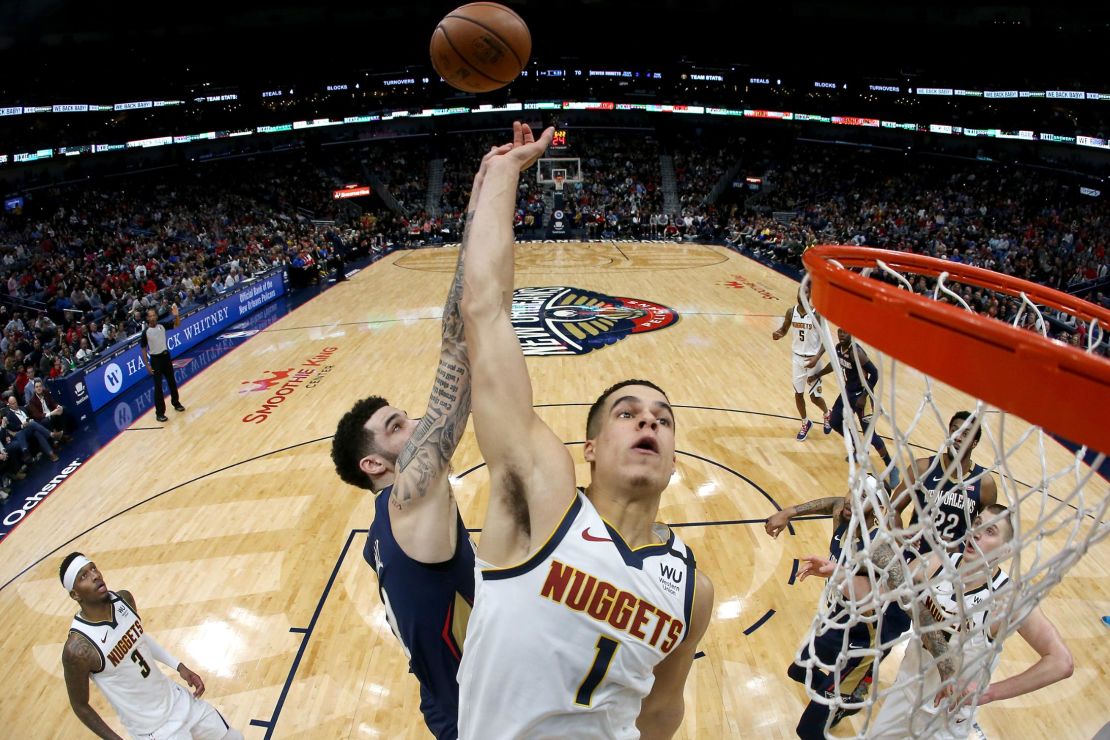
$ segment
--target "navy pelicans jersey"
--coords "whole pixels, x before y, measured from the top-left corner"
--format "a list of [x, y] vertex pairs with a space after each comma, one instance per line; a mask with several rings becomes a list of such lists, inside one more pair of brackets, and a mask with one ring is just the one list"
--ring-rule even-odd
[[146, 645], [146, 640], [142, 624], [138, 615], [117, 593], [109, 592], [112, 609], [111, 621], [90, 622], [76, 615], [69, 629], [82, 635], [97, 649], [101, 657], [101, 669], [92, 673], [91, 678], [116, 711], [122, 723], [133, 736], [149, 735], [161, 728], [183, 709], [181, 702], [188, 704], [191, 695], [168, 678], [157, 666]]
[[[943, 458], [939, 455], [931, 458], [926, 474], [918, 478], [913, 488], [915, 498], [911, 526], [919, 522], [919, 514], [927, 503], [936, 504], [934, 517], [938, 536], [941, 540], [954, 545], [961, 544], [981, 505], [981, 490], [983, 477], [987, 474], [982, 466], [972, 463], [972, 469], [964, 479], [957, 481], [945, 476]], [[931, 549], [929, 542], [922, 536], [917, 544], [920, 552], [925, 553]]]
[[578, 492], [548, 542], [521, 565], [497, 569], [479, 560], [475, 607], [469, 624], [467, 647], [460, 671], [460, 737], [464, 740], [496, 740], [500, 738], [639, 738], [636, 723], [644, 697], [652, 690], [654, 667], [671, 653], [686, 636], [694, 594], [695, 561], [690, 551], [670, 529], [657, 523], [654, 530], [662, 542], [633, 549], [606, 523], [582, 491]]
[[[881, 645], [886, 646], [895, 638], [909, 628], [911, 619], [908, 614], [900, 608], [898, 602], [894, 601], [884, 610], [880, 637]], [[834, 531], [830, 543], [830, 559], [839, 562], [843, 547], [847, 544], [842, 540], [848, 530], [848, 522], [841, 521]], [[867, 644], [871, 644], [873, 637], [873, 626], [869, 623], [858, 619], [850, 628], [850, 638], [853, 643], [866, 639]], [[869, 531], [866, 537], [869, 542], [874, 540], [880, 530], [876, 528]], [[850, 615], [842, 615], [838, 613], [832, 616], [836, 621], [841, 622], [851, 619]], [[857, 536], [855, 547], [862, 549], [865, 545], [862, 534]], [[917, 554], [913, 552], [909, 557]]]
[[[959, 655], [957, 674], [961, 679], [986, 687], [999, 661], [1000, 653], [990, 635], [988, 622], [989, 610], [982, 604], [1009, 582], [1008, 574], [996, 568], [984, 585], [962, 592], [962, 612], [959, 606], [960, 588], [952, 583], [953, 574], [938, 567], [930, 576], [931, 587], [920, 596], [924, 607], [940, 621], [948, 623], [949, 649]], [[894, 687], [890, 689], [868, 736], [874, 738], [895, 738], [918, 737], [928, 728], [929, 738], [968, 738], [974, 719], [974, 710], [967, 704], [952, 714], [947, 728], [931, 717], [940, 711], [933, 706], [933, 698], [940, 687], [940, 676], [936, 666], [930, 666], [924, 674], [924, 686], [917, 682], [923, 667], [933, 659], [916, 638], [907, 647]], [[963, 553], [945, 553], [941, 557], [946, 558], [953, 569], [959, 567], [964, 557]]]
[[[864, 385], [865, 377], [865, 370], [857, 365], [857, 354], [860, 350], [855, 346], [854, 342], [849, 342], [846, 350], [839, 342], [835, 349], [836, 355], [845, 379], [845, 392], [854, 398], [867, 391]], [[868, 384], [873, 386], [873, 382]]]
[[420, 682], [421, 710], [429, 728], [439, 740], [457, 738], [458, 692], [457, 673], [474, 595], [474, 549], [461, 517], [457, 515], [455, 552], [450, 560], [434, 564], [421, 563], [409, 557], [395, 540], [391, 527], [389, 501], [392, 485], [382, 490], [375, 498], [375, 516], [364, 550], [364, 557], [377, 574], [380, 595], [390, 626], [402, 645], [410, 662], [410, 670]]

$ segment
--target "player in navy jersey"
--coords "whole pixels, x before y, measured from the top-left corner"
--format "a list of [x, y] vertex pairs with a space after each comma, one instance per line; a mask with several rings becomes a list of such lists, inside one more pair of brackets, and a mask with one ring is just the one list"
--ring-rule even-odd
[[[982, 431], [978, 420], [968, 411], [960, 411], [953, 415], [949, 423], [949, 437], [941, 454], [917, 459], [907, 470], [906, 479], [893, 492], [891, 500], [900, 521], [904, 510], [912, 504], [910, 528], [918, 527], [922, 531], [914, 538], [914, 544], [921, 553], [932, 551], [935, 539], [949, 549], [959, 549], [972, 522], [985, 507], [997, 502], [997, 489], [994, 477], [981, 466], [973, 463], [970, 456], [980, 440]], [[936, 505], [932, 514], [935, 533], [920, 520], [927, 503]]]
[[[1001, 566], [1014, 555], [1015, 514], [1003, 505], [990, 504], [974, 519], [962, 552], [932, 552], [905, 563], [885, 541], [873, 547], [870, 563], [884, 575], [876, 582], [857, 572], [850, 587], [855, 600], [866, 598], [873, 585], [888, 595], [905, 591], [911, 581], [918, 594], [913, 600], [914, 620], [918, 627], [907, 646], [894, 687], [887, 691], [882, 706], [868, 729], [868, 738], [898, 740], [909, 737], [927, 737], [942, 740], [961, 740], [977, 734], [975, 720], [977, 708], [985, 704], [1024, 695], [1073, 675], [1073, 657], [1053, 624], [1036, 605], [1008, 614], [1005, 605], [999, 614], [989, 606], [993, 598], [1004, 604], [1012, 603], [1014, 586]], [[1001, 657], [997, 642], [1014, 629], [1040, 657], [1024, 670], [999, 681], [990, 681]], [[809, 557], [799, 572], [830, 577], [837, 566], [832, 560]], [[921, 652], [922, 646], [937, 659], [934, 667]], [[981, 690], [973, 703], [969, 695]], [[956, 674], [958, 680], [941, 685]]]
[[[457, 739], [458, 686], [456, 677], [474, 594], [474, 550], [450, 488], [448, 473], [450, 460], [465, 429], [470, 407], [470, 367], [459, 309], [463, 272], [463, 256], [469, 242], [469, 216], [461, 245], [455, 277], [444, 307], [440, 361], [426, 412], [421, 419], [413, 419], [377, 395], [360, 400], [339, 422], [331, 453], [338, 474], [346, 482], [376, 492], [375, 515], [364, 549], [364, 557], [378, 577], [379, 592], [390, 626], [401, 643], [420, 686], [422, 712], [428, 727], [439, 740]], [[473, 183], [468, 214], [477, 202], [488, 162], [496, 148], [485, 156]]]
[[565, 445], [535, 412], [528, 369], [511, 321], [514, 274], [513, 212], [521, 174], [541, 157], [551, 140], [553, 128], [535, 140], [529, 127], [514, 122], [513, 146], [489, 162], [467, 254], [462, 309], [474, 379], [473, 414], [479, 445], [489, 468], [489, 502], [477, 553], [476, 597], [460, 672], [460, 737], [464, 740], [552, 737], [585, 738], [670, 738], [680, 727], [684, 713], [683, 688], [712, 611], [712, 583], [694, 567], [694, 558], [675, 531], [655, 521], [661, 497], [675, 469], [675, 420], [668, 397], [651, 382], [635, 380], [615, 384], [602, 393], [588, 411], [583, 456], [590, 467], [590, 485], [577, 490], [575, 464]]
[[[877, 384], [879, 376], [878, 370], [861, 346], [854, 342], [851, 336], [846, 330], [839, 328], [835, 362], [840, 364], [845, 383], [844, 394], [838, 395], [831, 411], [826, 433], [833, 431], [843, 434], [844, 414], [844, 395], [848, 395], [850, 407], [865, 431], [870, 422], [872, 410], [872, 394]], [[876, 431], [872, 436], [871, 443], [887, 467], [891, 465], [891, 457], [883, 440]], [[815, 375], [818, 379], [834, 371], [832, 360]], [[898, 484], [898, 468], [892, 468], [887, 480], [892, 487]], [[808, 368], [816, 365], [824, 351], [823, 345], [817, 356], [807, 363]]]
[[[793, 518], [800, 515], [831, 515], [832, 527], [828, 561], [839, 562], [844, 548], [861, 549], [864, 545], [863, 538], [874, 535], [874, 513], [867, 510], [866, 530], [857, 528], [855, 541], [847, 541], [852, 515], [850, 494], [844, 497], [824, 497], [782, 509], [767, 519], [764, 530], [775, 539]], [[861, 620], [847, 629], [828, 629], [814, 638], [817, 660], [826, 665], [837, 665], [839, 656], [851, 649], [860, 650], [872, 647], [875, 643], [874, 625]], [[870, 657], [854, 656], [843, 661], [839, 670], [839, 691], [847, 701], [860, 702], [865, 698], [872, 680], [873, 661]], [[832, 710], [830, 705], [810, 700], [803, 713], [795, 730], [803, 740], [824, 738], [829, 715]], [[885, 646], [910, 626], [910, 619], [895, 603], [884, 612], [879, 644]], [[813, 668], [811, 687], [832, 699], [838, 688], [834, 674]], [[806, 683], [806, 670], [793, 661], [787, 670], [788, 677], [800, 683]], [[829, 727], [835, 727], [840, 720], [858, 711], [839, 709]], [[868, 475], [867, 485], [873, 494], [877, 484], [876, 479]], [[802, 659], [807, 659], [810, 650], [808, 644], [803, 646]], [[845, 621], [849, 615], [841, 614]]]

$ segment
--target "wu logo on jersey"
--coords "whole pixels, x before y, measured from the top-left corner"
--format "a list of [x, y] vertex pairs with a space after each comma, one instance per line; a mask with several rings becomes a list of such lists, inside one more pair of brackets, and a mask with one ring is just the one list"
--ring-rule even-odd
[[681, 583], [683, 577], [683, 573], [673, 566], [669, 566], [664, 564], [660, 564], [661, 575], [677, 584]]
[[675, 310], [658, 304], [638, 299], [612, 296], [572, 287], [557, 286], [520, 288], [513, 291], [512, 324], [525, 356], [585, 354], [617, 342], [632, 334], [654, 331], [674, 324], [680, 318]]

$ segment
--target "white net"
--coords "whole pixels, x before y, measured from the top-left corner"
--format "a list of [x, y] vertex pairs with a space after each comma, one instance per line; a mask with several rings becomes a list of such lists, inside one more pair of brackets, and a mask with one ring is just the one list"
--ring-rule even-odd
[[[842, 431], [848, 455], [848, 477], [852, 516], [839, 540], [843, 547], [795, 663], [804, 668], [810, 706], [828, 707], [820, 713], [826, 735], [836, 724], [836, 737], [970, 737], [977, 733], [976, 710], [1006, 641], [1093, 543], [1110, 533], [1105, 519], [1110, 487], [1098, 471], [1106, 456], [1067, 446], [1039, 428], [892, 359], [822, 323], [822, 344], [841, 389]], [[1024, 295], [1014, 296], [952, 281], [946, 273], [936, 278], [900, 274], [881, 263], [861, 274], [967, 309], [1005, 318], [1013, 325], [1046, 334], [1053, 332], [1091, 352], [1105, 353], [1106, 338], [1095, 321], [1086, 326], [1064, 316], [1048, 316]], [[993, 489], [999, 507], [977, 510]], [[881, 438], [892, 461], [887, 462], [874, 443]], [[868, 358], [879, 375], [867, 377]], [[808, 306], [808, 276], [801, 292]], [[1053, 389], [1029, 388], [1030, 393], [1051, 393]]]

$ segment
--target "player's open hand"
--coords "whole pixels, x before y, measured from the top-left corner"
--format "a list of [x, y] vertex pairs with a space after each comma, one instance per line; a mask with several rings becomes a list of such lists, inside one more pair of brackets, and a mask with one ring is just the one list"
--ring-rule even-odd
[[553, 139], [554, 127], [549, 127], [543, 131], [538, 140], [534, 135], [529, 125], [514, 121], [513, 126], [513, 142], [512, 149], [505, 154], [506, 158], [516, 163], [521, 171], [528, 169], [544, 154]]
[[193, 696], [198, 699], [204, 694], [205, 688], [204, 682], [199, 675], [188, 668], [184, 663], [179, 664], [179, 674], [194, 691]]
[[778, 511], [767, 519], [765, 523], [765, 530], [768, 535], [775, 539], [786, 527], [790, 518], [785, 511]]
[[801, 559], [801, 564], [798, 571], [797, 578], [799, 582], [810, 576], [819, 576], [825, 578], [830, 577], [835, 570], [836, 564], [834, 561], [816, 556], [807, 556]]

